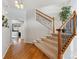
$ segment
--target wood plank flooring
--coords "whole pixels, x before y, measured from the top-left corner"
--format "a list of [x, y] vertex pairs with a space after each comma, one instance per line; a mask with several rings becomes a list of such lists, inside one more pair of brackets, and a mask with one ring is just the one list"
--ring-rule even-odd
[[49, 59], [46, 55], [41, 52], [34, 44], [24, 43], [19, 43], [15, 45], [11, 45], [6, 54], [4, 58], [5, 59]]

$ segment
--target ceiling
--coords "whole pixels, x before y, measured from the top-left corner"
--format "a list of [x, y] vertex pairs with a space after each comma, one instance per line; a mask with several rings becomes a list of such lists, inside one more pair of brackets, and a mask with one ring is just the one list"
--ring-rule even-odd
[[[8, 18], [12, 20], [15, 20], [16, 19], [16, 20], [26, 20], [26, 14], [27, 14], [27, 12], [26, 12], [28, 9], [33, 9], [34, 8], [34, 9], [37, 8], [39, 9], [42, 8], [42, 11], [44, 9], [45, 10], [47, 9], [49, 11], [50, 15], [53, 9], [53, 12], [58, 10], [58, 8], [60, 8], [60, 6], [67, 5], [70, 0], [22, 0], [24, 5], [24, 9], [18, 9], [15, 7], [15, 3], [14, 3], [15, 0], [2, 0], [2, 5], [3, 7], [2, 8], [3, 9], [3, 14], [7, 15]], [[30, 13], [30, 11], [28, 13]], [[52, 13], [53, 15], [54, 13]], [[30, 18], [31, 18], [31, 15]], [[52, 9], [50, 10], [50, 9]], [[52, 7], [52, 8], [51, 7]]]

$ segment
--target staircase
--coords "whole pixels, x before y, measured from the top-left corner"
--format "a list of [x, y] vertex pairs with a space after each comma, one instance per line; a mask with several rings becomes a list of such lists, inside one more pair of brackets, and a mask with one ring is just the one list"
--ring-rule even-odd
[[53, 31], [53, 34], [55, 32], [54, 21], [54, 17], [51, 17], [40, 11], [41, 10], [36, 9], [36, 20], [47, 28]]
[[[57, 28], [58, 33], [50, 33], [50, 35], [48, 35], [39, 39], [40, 40], [36, 40], [34, 43], [36, 47], [37, 47], [44, 53], [50, 58], [48, 59], [63, 59], [63, 55], [69, 45], [76, 34], [76, 20], [77, 16], [75, 10], [73, 13], [63, 25], [58, 29]], [[64, 32], [63, 34], [63, 30], [65, 30]], [[40, 18], [39, 22], [41, 20]], [[45, 19], [44, 18], [44, 20], [45, 20]]]

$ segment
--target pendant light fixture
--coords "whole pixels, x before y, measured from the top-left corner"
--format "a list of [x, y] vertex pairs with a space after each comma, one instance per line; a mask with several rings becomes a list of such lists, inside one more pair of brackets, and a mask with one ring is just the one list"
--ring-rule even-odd
[[24, 7], [22, 0], [15, 0], [15, 6], [19, 9], [23, 9]]

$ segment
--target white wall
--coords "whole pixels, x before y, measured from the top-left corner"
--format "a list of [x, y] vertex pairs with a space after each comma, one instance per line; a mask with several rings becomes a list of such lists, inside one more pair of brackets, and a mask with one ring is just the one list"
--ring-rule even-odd
[[72, 6], [73, 10], [76, 10], [77, 12], [77, 0], [71, 0], [72, 2]]
[[66, 50], [63, 56], [64, 59], [75, 59], [75, 58], [77, 55], [77, 37], [74, 37], [73, 41], [71, 43], [67, 49]]
[[[20, 30], [22, 34], [22, 39], [25, 39], [26, 42], [32, 42], [37, 39], [39, 39], [44, 36], [48, 35], [50, 32], [50, 30], [46, 28], [46, 27], [42, 25], [37, 21], [36, 20], [35, 13], [35, 9], [28, 9], [27, 12], [26, 16], [26, 20], [20, 29]], [[29, 17], [32, 16], [32, 18]], [[29, 13], [29, 11], [30, 11], [30, 12]]]
[[31, 43], [33, 40], [40, 39], [42, 37], [43, 37], [49, 34], [50, 32], [46, 27], [42, 25], [34, 19], [29, 19], [28, 24], [28, 28], [27, 26], [28, 34], [27, 32], [28, 36], [28, 39]]
[[2, 57], [4, 57], [6, 53], [8, 48], [9, 48], [11, 41], [10, 37], [11, 39], [10, 34], [10, 29], [5, 27], [2, 27]]

